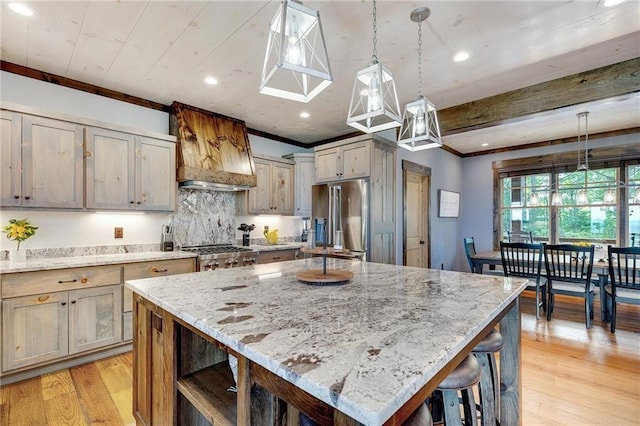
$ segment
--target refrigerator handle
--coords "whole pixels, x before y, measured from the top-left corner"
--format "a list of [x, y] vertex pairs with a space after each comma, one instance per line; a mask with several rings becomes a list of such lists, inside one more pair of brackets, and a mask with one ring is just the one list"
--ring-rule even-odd
[[327, 222], [325, 227], [325, 231], [327, 236], [326, 240], [328, 246], [333, 243], [332, 239], [333, 235], [333, 226], [335, 215], [335, 194], [334, 192], [335, 186], [329, 185], [328, 190], [329, 188], [329, 204]]

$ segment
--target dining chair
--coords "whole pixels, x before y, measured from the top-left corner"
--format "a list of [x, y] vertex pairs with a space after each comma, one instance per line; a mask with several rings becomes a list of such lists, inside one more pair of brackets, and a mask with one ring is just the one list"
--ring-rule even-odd
[[516, 242], [529, 243], [534, 243], [532, 231], [508, 231], [508, 242], [512, 243]]
[[567, 244], [553, 245], [544, 244], [543, 248], [547, 282], [548, 301], [547, 310], [547, 320], [550, 320], [554, 309], [554, 295], [559, 294], [585, 298], [585, 322], [587, 328], [591, 328], [591, 322], [593, 314], [594, 285], [591, 278], [593, 269], [594, 251], [594, 246], [579, 246]]
[[[477, 253], [475, 248], [475, 244], [474, 237], [464, 237], [463, 241], [465, 252], [470, 269], [471, 273], [483, 273], [483, 270], [477, 271], [475, 270], [472, 257]], [[501, 271], [492, 270], [485, 272], [489, 275], [503, 276], [503, 272]]]
[[531, 285], [527, 286], [527, 290], [531, 290], [535, 291], [536, 297], [536, 319], [540, 319], [540, 306], [546, 313], [547, 309], [547, 290], [546, 279], [541, 276], [543, 252], [543, 244], [537, 244], [517, 242], [511, 243], [500, 242], [500, 248], [504, 274], [506, 276], [512, 276], [526, 278], [530, 281]]
[[606, 317], [610, 318], [610, 322], [611, 333], [615, 333], [617, 305], [618, 302], [640, 304], [640, 247], [624, 247], [624, 248], [608, 246], [609, 277], [609, 281], [605, 288], [605, 304], [607, 313]]

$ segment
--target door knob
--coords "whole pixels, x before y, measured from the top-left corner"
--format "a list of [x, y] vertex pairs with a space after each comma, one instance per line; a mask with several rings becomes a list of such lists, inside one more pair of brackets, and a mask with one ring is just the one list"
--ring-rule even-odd
[[424, 240], [420, 240], [419, 243], [419, 244], [424, 245], [425, 243], [425, 241]]

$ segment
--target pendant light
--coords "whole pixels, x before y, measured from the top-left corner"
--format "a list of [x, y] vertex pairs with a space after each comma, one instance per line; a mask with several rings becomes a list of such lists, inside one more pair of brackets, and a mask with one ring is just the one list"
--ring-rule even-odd
[[304, 6], [296, 0], [284, 0], [270, 24], [268, 42], [262, 73], [260, 88], [260, 93], [306, 103], [311, 100], [332, 83], [332, 78], [320, 17], [318, 12]]
[[351, 126], [366, 133], [371, 133], [393, 128], [401, 125], [399, 112], [400, 110], [392, 73], [377, 60], [377, 17], [376, 0], [373, 0], [373, 49], [372, 60], [368, 66], [357, 73], [353, 88], [348, 117], [346, 123]]
[[435, 106], [422, 95], [422, 22], [430, 16], [430, 9], [427, 7], [419, 7], [412, 11], [410, 17], [412, 21], [418, 23], [418, 97], [416, 101], [406, 104], [403, 115], [402, 125], [398, 140], [398, 146], [413, 151], [428, 149], [442, 146], [440, 133]]

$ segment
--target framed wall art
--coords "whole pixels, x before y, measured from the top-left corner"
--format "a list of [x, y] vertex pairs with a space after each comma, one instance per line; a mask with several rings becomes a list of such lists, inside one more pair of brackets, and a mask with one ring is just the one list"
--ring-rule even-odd
[[456, 192], [440, 189], [438, 193], [438, 216], [444, 218], [455, 218], [459, 217], [460, 194]]

